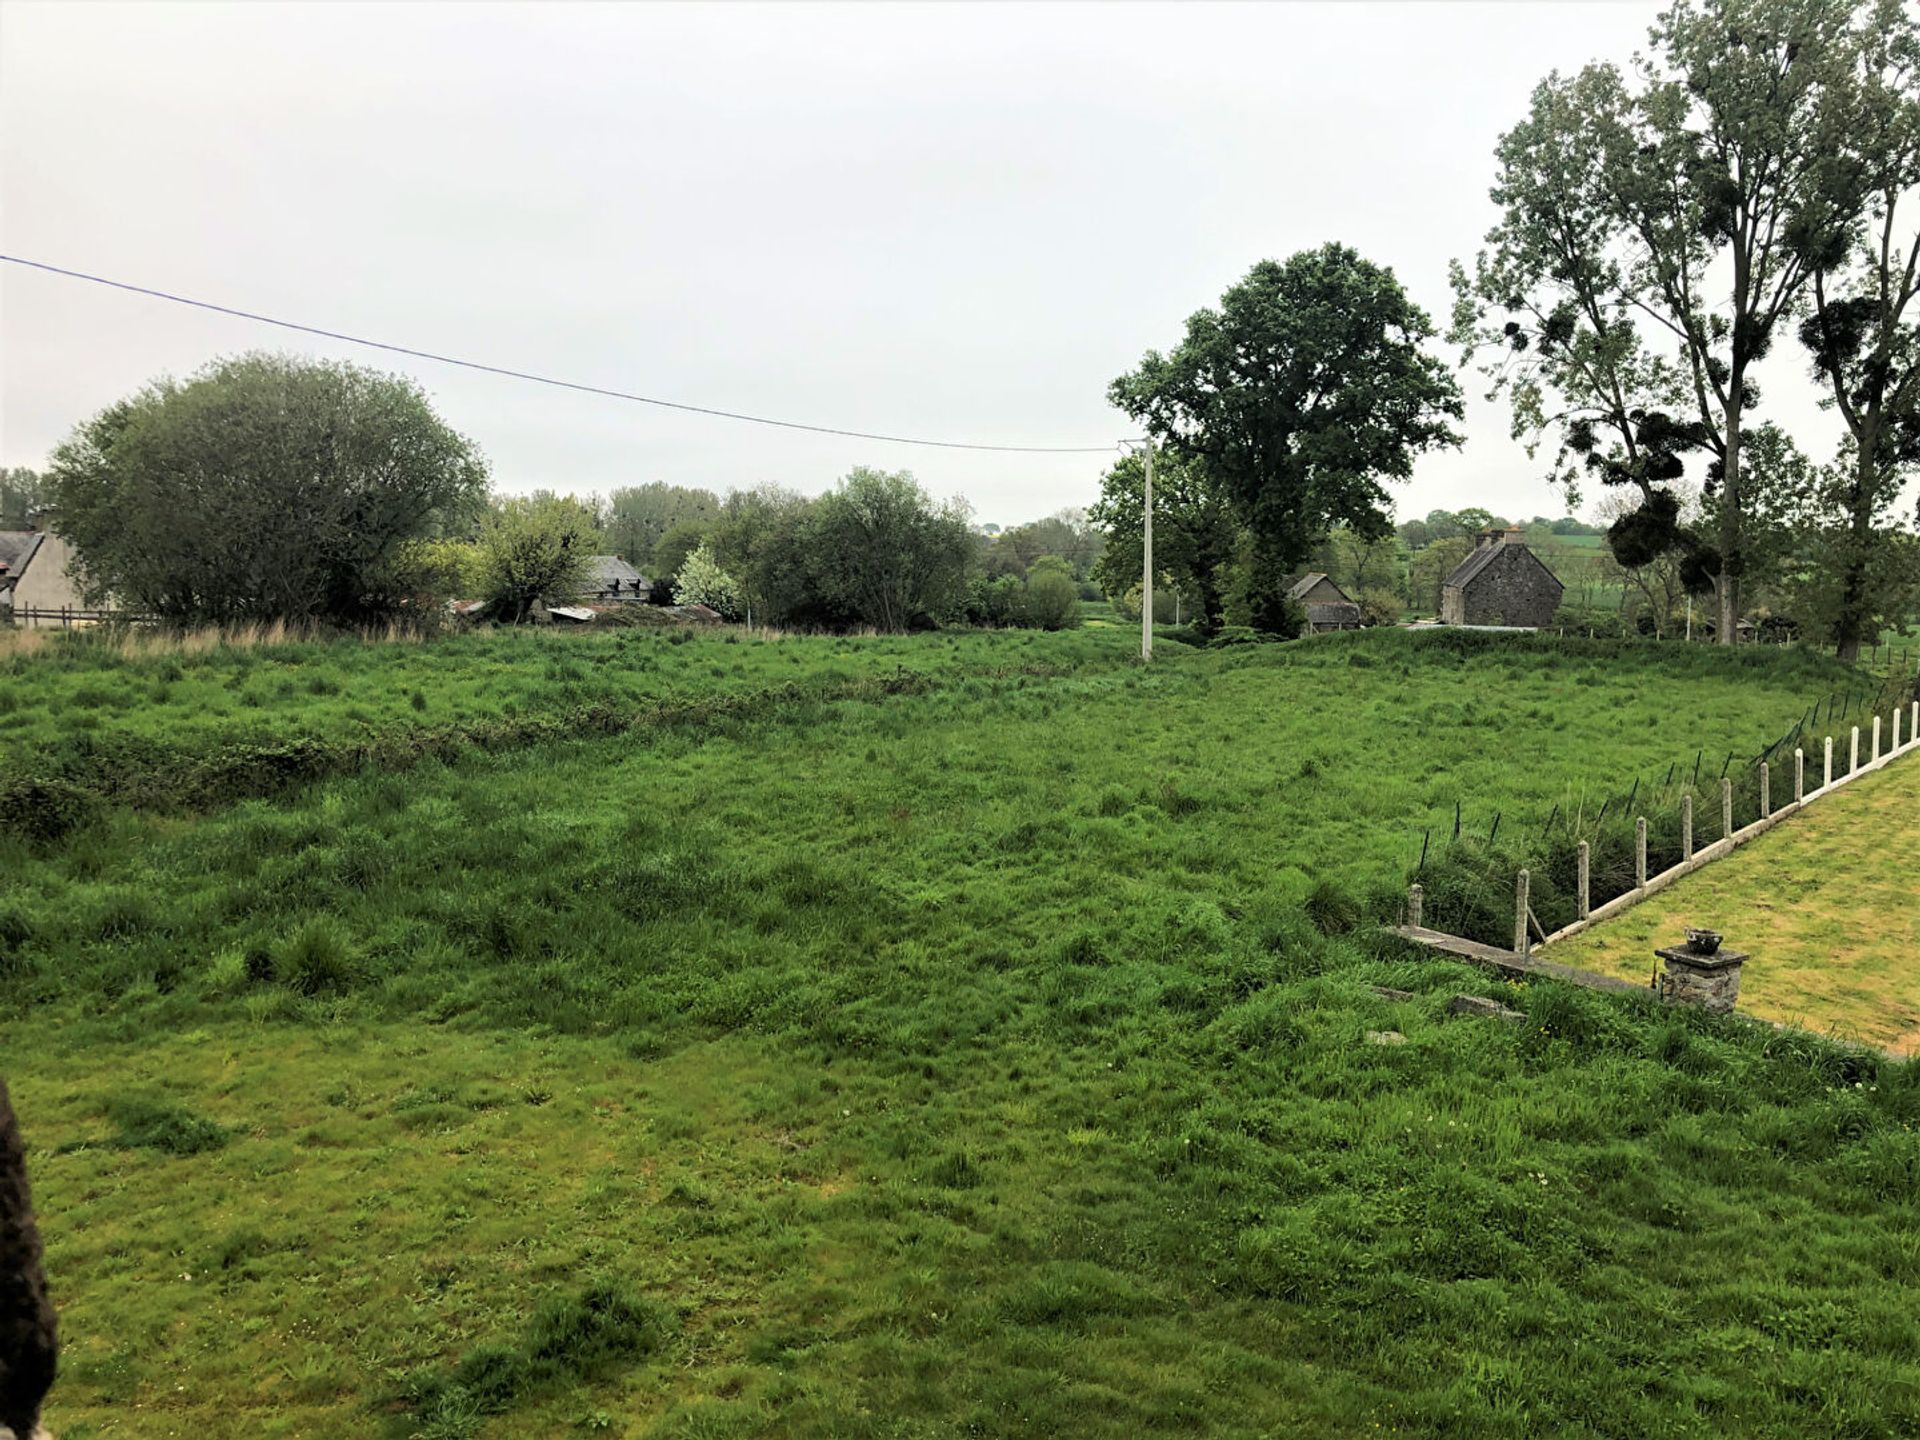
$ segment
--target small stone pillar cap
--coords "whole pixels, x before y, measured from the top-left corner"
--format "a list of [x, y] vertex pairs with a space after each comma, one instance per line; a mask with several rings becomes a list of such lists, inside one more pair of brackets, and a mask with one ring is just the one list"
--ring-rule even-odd
[[1677, 946], [1656, 949], [1655, 953], [1658, 958], [1669, 963], [1704, 972], [1715, 971], [1742, 964], [1749, 957], [1747, 953], [1731, 950], [1723, 947], [1710, 954], [1701, 954], [1685, 944]]

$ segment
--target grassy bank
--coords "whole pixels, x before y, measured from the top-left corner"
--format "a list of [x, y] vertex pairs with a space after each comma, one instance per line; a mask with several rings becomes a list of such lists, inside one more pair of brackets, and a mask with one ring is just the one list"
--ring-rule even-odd
[[[648, 973], [666, 957], [696, 956], [726, 976], [748, 1010], [838, 1008], [830, 977], [851, 964], [864, 986], [913, 988], [915, 962], [975, 968], [983, 957], [1153, 953], [1189, 934], [1212, 938], [1261, 911], [1301, 910], [1328, 932], [1352, 927], [1395, 903], [1424, 831], [1446, 823], [1459, 803], [1478, 826], [1497, 813], [1514, 838], [1598, 773], [1645, 768], [1666, 751], [1659, 649], [1627, 667], [1603, 649], [1437, 644], [1422, 636], [1380, 635], [1182, 655], [1152, 669], [1098, 665], [1069, 675], [975, 674], [926, 690], [877, 690], [831, 700], [801, 687], [742, 714], [729, 705], [596, 740], [424, 755], [406, 772], [368, 771], [285, 802], [250, 801], [192, 823], [104, 806], [65, 839], [41, 844], [17, 825], [0, 835], [17, 995], [130, 997], [183, 1017], [262, 970], [316, 971], [394, 1014], [479, 1010], [508, 1023], [586, 1024], [588, 1016], [673, 1014], [675, 986]], [[1683, 676], [1716, 743], [1756, 745], [1803, 705], [1802, 674], [1743, 662]]]
[[[321, 1005], [291, 1018], [70, 1045], [84, 1026], [9, 1034], [9, 1068], [32, 1135], [69, 1360], [50, 1418], [65, 1437], [385, 1434], [448, 1437], [583, 1432], [628, 1436], [1056, 1435], [1903, 1436], [1920, 1424], [1920, 1337], [1907, 1299], [1920, 1277], [1920, 1092], [1911, 1074], [1558, 990], [1507, 991], [1473, 975], [1302, 937], [1273, 950], [1069, 967], [1013, 966], [985, 977], [993, 1013], [938, 1034], [926, 1015], [967, 1009], [955, 996], [863, 1005], [880, 1044], [728, 1027], [713, 1014], [597, 1040], [429, 1023], [374, 1023]], [[527, 1346], [530, 1316], [609, 1289], [653, 1317], [656, 1344], [501, 1394], [487, 1379]], [[1524, 1027], [1446, 1018], [1442, 1002], [1458, 990], [1492, 991], [1532, 1012]], [[129, 1098], [174, 1121], [129, 1130]], [[1372, 996], [1376, 980], [1418, 990], [1404, 1003]]]
[[0, 658], [0, 780], [53, 779], [111, 799], [157, 807], [191, 807], [271, 791], [288, 783], [472, 748], [514, 748], [571, 735], [592, 735], [760, 705], [795, 691], [806, 697], [848, 694], [891, 680], [920, 686], [985, 671], [1064, 671], [1125, 661], [1130, 648], [1112, 633], [968, 633], [907, 637], [808, 637], [730, 629], [616, 629], [593, 633], [520, 628], [420, 640], [279, 641], [250, 634], [230, 643], [211, 633], [171, 644], [158, 637], [115, 640], [103, 633], [52, 637]]

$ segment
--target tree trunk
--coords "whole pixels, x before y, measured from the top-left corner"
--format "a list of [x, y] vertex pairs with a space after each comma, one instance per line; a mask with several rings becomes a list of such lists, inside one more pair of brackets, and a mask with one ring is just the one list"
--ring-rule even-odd
[[1223, 621], [1224, 599], [1212, 566], [1201, 566], [1194, 577], [1200, 608], [1199, 628], [1202, 634], [1211, 636], [1217, 633]]
[[1739, 578], [1741, 545], [1743, 530], [1741, 506], [1741, 405], [1739, 399], [1744, 367], [1736, 365], [1730, 378], [1726, 408], [1726, 445], [1720, 525], [1720, 568], [1717, 584], [1719, 615], [1716, 637], [1717, 643], [1730, 646], [1736, 643], [1739, 614]]
[[1870, 425], [1859, 438], [1855, 478], [1849, 497], [1845, 558], [1841, 581], [1842, 589], [1835, 627], [1836, 655], [1847, 664], [1857, 661], [1867, 629], [1867, 575], [1873, 542], [1874, 450], [1877, 443], [1877, 426]]

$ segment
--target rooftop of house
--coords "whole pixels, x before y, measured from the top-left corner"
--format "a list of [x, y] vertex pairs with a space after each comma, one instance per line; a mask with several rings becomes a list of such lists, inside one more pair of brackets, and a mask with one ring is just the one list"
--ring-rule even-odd
[[1509, 529], [1492, 529], [1478, 533], [1476, 548], [1465, 557], [1444, 580], [1444, 585], [1450, 587], [1464, 587], [1484, 572], [1497, 556], [1506, 549], [1515, 548], [1531, 555], [1531, 550], [1516, 538], [1523, 533], [1518, 527]]
[[[1302, 576], [1288, 588], [1288, 597], [1297, 600], [1303, 600], [1307, 593], [1322, 582], [1330, 582], [1329, 576], [1322, 572], [1310, 572]], [[1336, 583], [1333, 588], [1340, 590]]]
[[28, 531], [0, 531], [0, 570], [8, 580], [18, 577], [27, 567], [44, 538], [44, 532], [32, 530]]
[[584, 588], [599, 593], [617, 593], [646, 589], [649, 583], [646, 577], [627, 561], [617, 555], [595, 555], [588, 558]]

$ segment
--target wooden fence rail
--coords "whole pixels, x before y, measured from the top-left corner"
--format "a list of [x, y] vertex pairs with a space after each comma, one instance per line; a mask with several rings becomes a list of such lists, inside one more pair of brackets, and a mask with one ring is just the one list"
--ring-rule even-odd
[[101, 624], [144, 625], [154, 623], [153, 617], [131, 612], [66, 606], [62, 607], [16, 607], [0, 610], [0, 621], [10, 620], [16, 627], [69, 629]]

